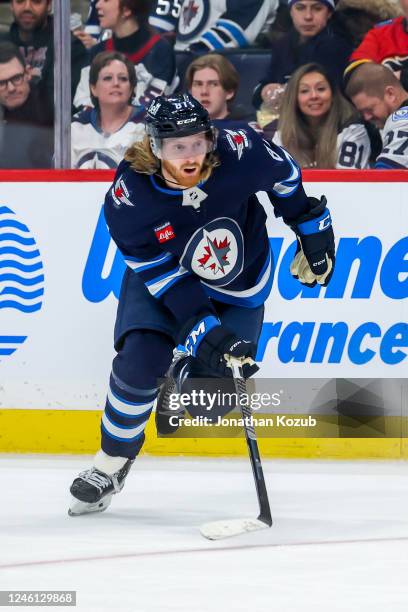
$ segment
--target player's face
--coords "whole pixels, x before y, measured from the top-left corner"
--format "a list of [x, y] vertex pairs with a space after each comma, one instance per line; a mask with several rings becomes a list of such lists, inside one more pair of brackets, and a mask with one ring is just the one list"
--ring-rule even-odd
[[374, 96], [370, 96], [363, 92], [361, 92], [353, 97], [352, 101], [357, 110], [358, 110], [366, 121], [370, 121], [379, 128], [384, 127], [386, 120], [393, 110], [387, 100]]
[[101, 28], [106, 29], [115, 29], [118, 23], [120, 16], [120, 11], [119, 0], [97, 0], [96, 7], [98, 16]]
[[30, 32], [35, 29], [41, 27], [44, 23], [46, 21], [50, 6], [50, 0], [12, 0], [11, 5], [11, 9], [15, 19], [20, 29], [26, 32]]
[[15, 109], [23, 105], [26, 101], [30, 92], [30, 87], [29, 83], [30, 77], [28, 72], [15, 57], [7, 63], [0, 64], [0, 104], [10, 110]]
[[129, 81], [129, 77], [126, 65], [122, 62], [118, 60], [114, 60], [100, 70], [96, 84], [91, 86], [91, 90], [94, 97], [98, 98], [100, 108], [107, 106], [111, 107], [116, 106], [120, 107], [128, 104], [131, 94], [131, 86]]
[[292, 5], [290, 12], [291, 17], [295, 28], [303, 38], [307, 38], [315, 36], [326, 27], [327, 23], [331, 16], [331, 11], [326, 5], [319, 1], [315, 0], [301, 0]]
[[299, 83], [298, 94], [297, 100], [299, 108], [306, 118], [314, 119], [318, 119], [325, 116], [329, 111], [331, 107], [333, 99], [332, 89], [324, 76], [317, 72], [312, 72], [303, 76]]
[[162, 169], [164, 178], [175, 182], [182, 187], [187, 188], [196, 185], [199, 181], [203, 164], [209, 148], [209, 141], [204, 132], [202, 133], [180, 138], [167, 138], [163, 140], [161, 155], [162, 157]]
[[195, 98], [205, 107], [209, 114], [211, 119], [224, 119], [228, 114], [227, 101], [233, 97], [234, 92], [225, 90], [221, 84], [217, 71], [212, 68], [207, 67], [196, 71], [194, 74], [191, 89], [191, 95]]

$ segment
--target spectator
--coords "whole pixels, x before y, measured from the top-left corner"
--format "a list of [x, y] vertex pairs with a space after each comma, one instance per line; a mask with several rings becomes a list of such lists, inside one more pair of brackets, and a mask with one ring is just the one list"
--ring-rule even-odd
[[329, 24], [335, 8], [335, 0], [289, 0], [290, 13], [293, 25], [287, 34], [278, 41], [272, 44], [271, 60], [268, 72], [254, 90], [253, 103], [258, 110], [262, 103], [268, 105], [268, 101], [274, 98], [275, 91], [285, 84], [295, 69], [306, 63], [317, 62], [326, 67], [334, 81], [340, 83], [352, 49], [350, 41], [336, 33]]
[[[43, 93], [47, 96], [48, 104], [53, 104], [54, 98], [54, 51], [53, 28], [53, 17], [49, 14], [51, 9], [51, 0], [11, 0], [11, 10], [14, 17], [14, 21], [5, 37], [19, 47], [27, 64], [31, 69], [31, 79], [33, 84], [41, 82]], [[71, 67], [72, 73], [71, 77], [72, 91], [74, 93], [79, 80], [81, 69], [87, 62], [87, 51], [80, 41], [72, 36], [71, 52], [72, 56]]]
[[[96, 4], [100, 25], [103, 29], [112, 31], [112, 36], [92, 47], [89, 52], [90, 62], [100, 51], [120, 51], [135, 65], [137, 82], [135, 94], [135, 103], [144, 106], [153, 98], [162, 93], [166, 95], [172, 93], [178, 84], [174, 53], [170, 44], [159, 35], [154, 33], [148, 25], [147, 21], [150, 4], [150, 0], [98, 0]], [[74, 100], [74, 105], [78, 108], [91, 105], [91, 99], [89, 87], [89, 65], [82, 70], [80, 82]]]
[[378, 128], [382, 128], [383, 148], [376, 161], [375, 168], [408, 168], [408, 93], [393, 72], [385, 66], [373, 63], [366, 63], [353, 70], [347, 85], [346, 92], [353, 103], [366, 120], [374, 123]]
[[278, 125], [278, 131], [273, 139], [275, 143], [286, 148], [302, 167], [325, 168], [368, 168], [370, 153], [370, 140], [365, 127], [350, 103], [342, 96], [328, 71], [322, 65], [310, 63], [297, 69], [291, 78], [285, 90], [281, 113]]
[[179, 51], [184, 50], [189, 50], [202, 53], [227, 48], [240, 48], [253, 44], [259, 33], [274, 21], [280, 0], [230, 0], [226, 2], [203, 0], [196, 3], [191, 0], [170, 0], [165, 2], [158, 0], [149, 20], [150, 24], [162, 32], [175, 35], [175, 49]]
[[100, 52], [93, 60], [90, 70], [90, 89], [94, 108], [84, 110], [74, 117], [71, 128], [71, 135], [72, 155], [71, 164], [73, 168], [116, 168], [123, 157], [127, 148], [137, 140], [142, 140], [145, 134], [144, 119], [144, 109], [132, 105], [132, 100], [136, 83], [136, 76], [133, 63], [120, 52]]
[[0, 42], [0, 102], [3, 119], [0, 130], [0, 168], [48, 168], [52, 166], [53, 144], [53, 119], [52, 110], [47, 107], [42, 98], [40, 86], [31, 83], [31, 68], [26, 65], [24, 57], [19, 49], [10, 42]]
[[359, 46], [353, 52], [350, 58], [351, 62], [346, 71], [346, 80], [354, 69], [362, 63], [370, 61], [380, 64], [384, 64], [399, 74], [400, 70], [405, 68], [404, 73], [408, 69], [408, 29], [407, 25], [408, 11], [408, 0], [399, 0], [403, 15], [379, 24], [368, 32]]
[[197, 57], [188, 67], [185, 76], [185, 81], [189, 91], [206, 109], [213, 120], [234, 120], [249, 121], [254, 118], [247, 115], [248, 114], [238, 108], [233, 108], [233, 101], [238, 90], [239, 84], [239, 74], [231, 62], [224, 56], [212, 53]]

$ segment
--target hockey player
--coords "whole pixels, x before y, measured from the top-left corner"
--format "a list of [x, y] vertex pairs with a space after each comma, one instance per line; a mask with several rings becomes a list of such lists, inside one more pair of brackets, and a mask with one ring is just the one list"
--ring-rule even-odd
[[240, 48], [253, 44], [259, 33], [274, 21], [280, 0], [157, 0], [155, 8], [149, 19], [149, 23], [159, 31], [176, 34], [175, 49], [179, 51], [184, 50], [189, 50], [202, 53], [227, 48]]
[[354, 70], [348, 82], [346, 89], [347, 94], [366, 121], [370, 121], [382, 130], [383, 148], [376, 160], [375, 167], [394, 169], [408, 168], [408, 93], [397, 78], [389, 68], [379, 64], [371, 63], [365, 63]]
[[[303, 190], [300, 170], [295, 161], [282, 149], [265, 141], [250, 128], [216, 132], [204, 107], [187, 93], [170, 98], [158, 97], [149, 107], [147, 113], [147, 134], [144, 141], [131, 147], [117, 170], [114, 182], [105, 198], [105, 216], [111, 235], [129, 265], [123, 279], [115, 328], [115, 348], [118, 354], [114, 358], [105, 410], [102, 419], [102, 448], [96, 455], [93, 467], [77, 476], [70, 489], [74, 498], [70, 510], [71, 515], [105, 510], [113, 495], [122, 489], [127, 474], [144, 441], [144, 430], [158, 392], [157, 380], [164, 376], [171, 362], [174, 346], [184, 346], [182, 361], [185, 375], [195, 364], [213, 376], [224, 377], [230, 375], [224, 355], [240, 358], [254, 357], [263, 319], [264, 303], [271, 289], [274, 268], [266, 226], [266, 214], [255, 193], [267, 190], [276, 214], [291, 226], [298, 238], [298, 250], [291, 268], [292, 274], [303, 283], [327, 285], [334, 266], [334, 238], [326, 199], [308, 198]], [[258, 368], [251, 359], [243, 365], [244, 377], [251, 376]]]

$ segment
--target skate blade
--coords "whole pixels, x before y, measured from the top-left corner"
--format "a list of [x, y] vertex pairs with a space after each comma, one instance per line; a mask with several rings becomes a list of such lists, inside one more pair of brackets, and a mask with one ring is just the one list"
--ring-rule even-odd
[[72, 498], [72, 502], [68, 510], [68, 516], [77, 516], [90, 513], [101, 512], [105, 511], [111, 503], [112, 495], [109, 495], [104, 498], [98, 502], [92, 503], [83, 502], [73, 497]]

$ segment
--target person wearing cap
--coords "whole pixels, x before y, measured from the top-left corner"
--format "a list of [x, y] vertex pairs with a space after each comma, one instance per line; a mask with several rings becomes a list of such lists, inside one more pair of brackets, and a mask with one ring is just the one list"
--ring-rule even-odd
[[289, 0], [288, 4], [292, 22], [292, 26], [286, 35], [277, 42], [272, 44], [271, 59], [267, 74], [255, 88], [253, 98], [253, 104], [258, 110], [262, 104], [268, 105], [268, 101], [275, 98], [275, 90], [283, 84], [287, 83], [292, 73], [300, 66], [307, 63], [319, 63], [327, 69], [334, 81], [340, 84], [352, 49], [350, 39], [332, 26], [332, 17], [335, 10], [336, 0]]

